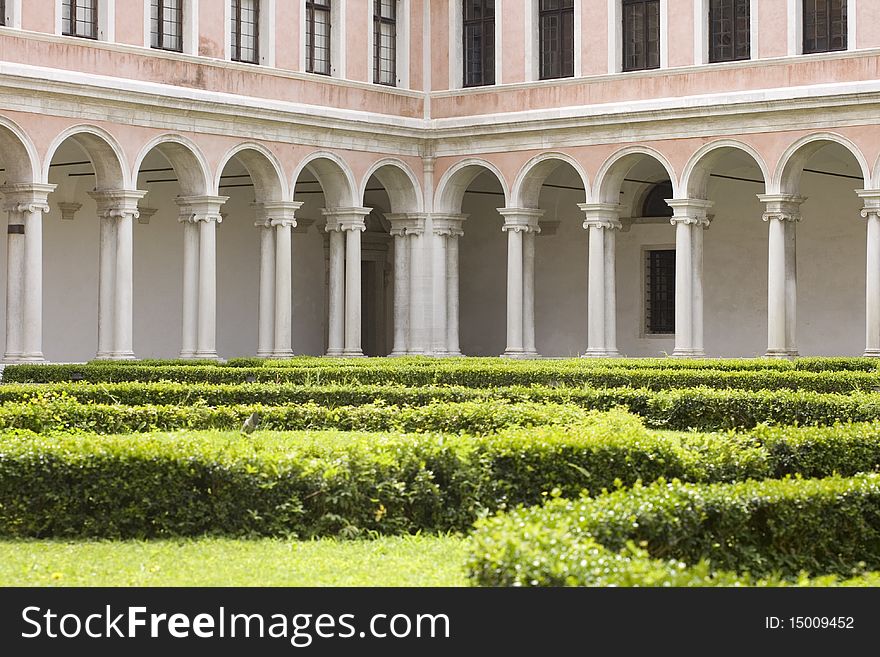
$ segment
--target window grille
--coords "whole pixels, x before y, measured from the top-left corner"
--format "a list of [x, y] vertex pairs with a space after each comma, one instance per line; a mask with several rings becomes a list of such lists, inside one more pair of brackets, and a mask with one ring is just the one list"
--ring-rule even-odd
[[574, 0], [539, 0], [539, 29], [540, 79], [548, 79], [574, 76]]
[[395, 86], [397, 81], [396, 68], [397, 46], [397, 0], [374, 0], [374, 83]]
[[709, 42], [710, 62], [718, 62], [742, 60], [750, 59], [750, 0], [710, 0], [709, 23]]
[[654, 335], [675, 334], [675, 258], [676, 254], [674, 249], [645, 250], [645, 325], [646, 333]]
[[847, 50], [847, 0], [803, 0], [803, 53], [814, 53]]
[[331, 75], [331, 0], [306, 0], [306, 72]]
[[151, 47], [153, 48], [178, 52], [183, 52], [183, 0], [151, 0], [150, 15], [151, 37]]
[[259, 13], [260, 9], [259, 0], [232, 0], [231, 31], [231, 42], [232, 46], [231, 59], [235, 61], [255, 64], [259, 64]]
[[98, 39], [98, 13], [97, 0], [62, 0], [62, 35], [93, 39]]
[[623, 0], [623, 53], [624, 57], [623, 66], [623, 71], [633, 71], [660, 68], [660, 0]]
[[463, 23], [464, 87], [472, 87], [490, 85], [495, 84], [495, 11], [494, 0], [463, 0]]

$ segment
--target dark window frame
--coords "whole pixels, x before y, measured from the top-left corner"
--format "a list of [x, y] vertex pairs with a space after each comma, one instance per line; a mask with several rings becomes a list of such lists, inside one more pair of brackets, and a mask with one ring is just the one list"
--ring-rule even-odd
[[[331, 0], [306, 0], [305, 4], [306, 14], [306, 72], [311, 73], [330, 76], [332, 72], [332, 5]], [[315, 19], [316, 11], [326, 15], [327, 37], [328, 43], [326, 65], [327, 71], [315, 70], [315, 50], [314, 30], [316, 23]]]
[[[660, 0], [622, 0], [621, 11], [623, 45], [621, 49], [623, 57], [622, 70], [626, 72], [657, 69], [661, 67], [662, 38], [660, 12]], [[630, 11], [635, 12], [641, 9], [641, 22], [643, 27], [641, 35], [634, 35], [630, 19]], [[656, 11], [656, 53], [650, 46], [651, 31], [649, 27], [649, 19], [651, 11]], [[635, 63], [631, 63], [632, 56], [638, 56], [637, 52], [631, 52], [629, 47], [638, 42], [641, 48], [642, 60]], [[651, 61], [650, 56], [656, 56], [656, 62]]]
[[[394, 87], [397, 86], [397, 40], [398, 36], [397, 29], [397, 0], [391, 0], [390, 5], [393, 15], [389, 17], [382, 14], [382, 0], [373, 0], [374, 12], [373, 10], [374, 50], [373, 83]], [[381, 59], [382, 49], [382, 26], [388, 26], [391, 31], [391, 68], [390, 73], [391, 81], [382, 81]]]
[[[734, 61], [743, 61], [751, 59], [751, 0], [709, 0], [708, 30], [709, 46], [709, 63], [716, 63]], [[745, 8], [745, 29], [738, 29], [737, 24], [741, 18], [740, 13]], [[729, 45], [718, 43], [726, 38], [729, 39]], [[726, 20], [730, 22], [729, 29], [724, 29]], [[725, 11], [730, 13], [729, 19], [724, 16]], [[730, 54], [723, 52], [729, 48]]]
[[[64, 19], [62, 18], [62, 35], [95, 40], [98, 40], [99, 30], [99, 11], [98, 0], [63, 0], [62, 7], [62, 16], [65, 5], [68, 9], [69, 13], [68, 25], [66, 31], [64, 28]], [[89, 9], [92, 11], [92, 21], [85, 21], [78, 18], [79, 12]], [[79, 24], [90, 26], [93, 33], [89, 34], [80, 31]], [[90, 3], [90, 7], [84, 6], [86, 3]]]
[[[463, 63], [463, 87], [468, 88], [494, 85], [496, 80], [495, 75], [495, 13], [494, 0], [479, 0], [480, 4], [479, 18], [468, 18], [468, 5], [473, 5], [476, 0], [462, 0], [462, 41]], [[475, 34], [474, 39], [479, 41], [479, 62], [475, 58], [469, 58], [470, 52], [468, 38], [469, 33]], [[476, 64], [479, 64], [479, 72], [476, 71]]]
[[[176, 8], [167, 6], [173, 0], [150, 0], [152, 6], [156, 6], [156, 16], [155, 25], [151, 14], [151, 48], [172, 52], [183, 52], [184, 8], [185, 0], [177, 0]], [[177, 45], [166, 45], [166, 39], [174, 39], [176, 35], [167, 33], [165, 16], [166, 8], [176, 13], [176, 18], [173, 22], [177, 28]]]
[[[801, 0], [802, 10], [802, 54], [810, 54], [832, 52], [840, 52], [848, 50], [848, 29], [847, 0]], [[842, 26], [839, 46], [832, 46], [833, 39], [832, 32], [835, 21]], [[820, 2], [824, 3], [825, 13], [824, 21], [820, 21], [818, 17], [820, 10], [818, 6]], [[823, 37], [828, 43], [823, 47], [819, 43]], [[823, 27], [825, 31], [824, 37], [820, 36], [818, 32]], [[837, 11], [833, 8], [837, 1]]]
[[231, 36], [232, 40], [231, 47], [230, 59], [236, 62], [252, 64], [260, 64], [260, 21], [261, 11], [260, 0], [253, 0], [254, 4], [254, 19], [252, 23], [254, 27], [253, 44], [253, 53], [251, 58], [246, 58], [242, 56], [242, 4], [241, 0], [231, 0]]
[[0, 0], [0, 26], [6, 26], [6, 0]]
[[644, 283], [645, 287], [644, 302], [644, 332], [646, 336], [669, 336], [675, 334], [675, 299], [676, 249], [671, 247], [652, 247], [644, 249]]
[[[539, 79], [544, 80], [574, 77], [574, 65], [576, 54], [574, 50], [575, 32], [577, 28], [574, 24], [574, 0], [539, 0], [538, 5], [539, 56]], [[550, 28], [544, 22], [548, 23], [554, 18], [556, 22], [556, 38], [552, 40], [547, 33]], [[566, 39], [565, 30], [566, 21], [570, 21], [571, 29], [570, 39]]]

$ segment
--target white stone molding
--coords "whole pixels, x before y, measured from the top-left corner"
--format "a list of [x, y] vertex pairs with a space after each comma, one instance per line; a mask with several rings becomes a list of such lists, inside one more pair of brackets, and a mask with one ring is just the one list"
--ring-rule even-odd
[[621, 229], [620, 215], [624, 209], [619, 205], [606, 203], [584, 203], [579, 205], [585, 216], [583, 227], [589, 234], [588, 283], [588, 345], [584, 357], [615, 357], [619, 355], [616, 344], [616, 243], [615, 232]]
[[48, 196], [57, 186], [50, 184], [20, 183], [0, 186], [0, 192], [3, 196], [4, 209], [8, 214], [7, 244], [6, 319], [6, 346], [4, 352], [4, 362], [43, 362], [42, 344], [42, 216], [49, 212]]
[[864, 201], [864, 206], [860, 213], [862, 217], [866, 219], [866, 241], [867, 249], [866, 272], [866, 345], [864, 355], [870, 357], [880, 357], [880, 189], [856, 190], [857, 195]]
[[684, 358], [693, 358], [704, 357], [703, 298], [703, 230], [710, 225], [709, 210], [715, 205], [711, 201], [700, 199], [667, 199], [667, 203], [673, 210], [673, 216], [669, 222], [676, 227], [675, 346], [672, 356]]
[[503, 356], [511, 358], [529, 358], [538, 356], [534, 344], [534, 236], [540, 231], [539, 220], [545, 214], [543, 210], [527, 208], [502, 208], [497, 210], [505, 219], [502, 230], [508, 234], [507, 299], [507, 345]]
[[783, 194], [766, 194], [757, 196], [765, 206], [763, 220], [769, 224], [768, 251], [768, 347], [766, 355], [770, 357], [790, 358], [798, 355], [796, 337], [797, 289], [796, 243], [796, 225], [801, 219], [800, 206], [806, 199], [798, 196]]

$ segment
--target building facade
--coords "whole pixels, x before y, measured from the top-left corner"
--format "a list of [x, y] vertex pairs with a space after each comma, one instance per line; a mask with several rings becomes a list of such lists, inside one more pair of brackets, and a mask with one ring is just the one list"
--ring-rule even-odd
[[0, 0], [0, 192], [9, 223], [2, 272], [4, 361], [75, 361], [93, 358], [331, 355], [700, 356], [880, 355], [880, 30], [880, 2], [866, 0]]

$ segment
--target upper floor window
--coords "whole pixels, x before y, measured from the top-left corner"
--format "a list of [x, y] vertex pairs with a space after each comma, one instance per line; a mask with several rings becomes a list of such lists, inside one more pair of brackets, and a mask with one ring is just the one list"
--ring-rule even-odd
[[98, 13], [97, 0], [62, 0], [62, 35], [98, 39]]
[[623, 71], [630, 71], [660, 68], [660, 0], [623, 0]]
[[6, 9], [6, 4], [5, 0], [0, 0], [0, 25], [4, 26], [7, 24]]
[[710, 0], [709, 23], [709, 46], [710, 62], [719, 62], [741, 60], [746, 60], [750, 58], [750, 0]]
[[397, 46], [397, 0], [374, 0], [374, 83], [395, 86], [397, 81], [396, 70]]
[[570, 77], [574, 75], [574, 0], [539, 0], [539, 35], [540, 69], [539, 74], [541, 79], [547, 79], [565, 77]]
[[464, 87], [491, 85], [495, 83], [495, 0], [463, 0], [463, 21]]
[[231, 25], [231, 60], [236, 61], [255, 64], [259, 63], [259, 0], [232, 0]]
[[306, 71], [326, 75], [331, 75], [331, 0], [306, 0]]
[[151, 47], [153, 48], [179, 52], [183, 52], [183, 0], [151, 0], [150, 11], [150, 21]]
[[803, 0], [803, 53], [814, 53], [847, 50], [847, 0]]

